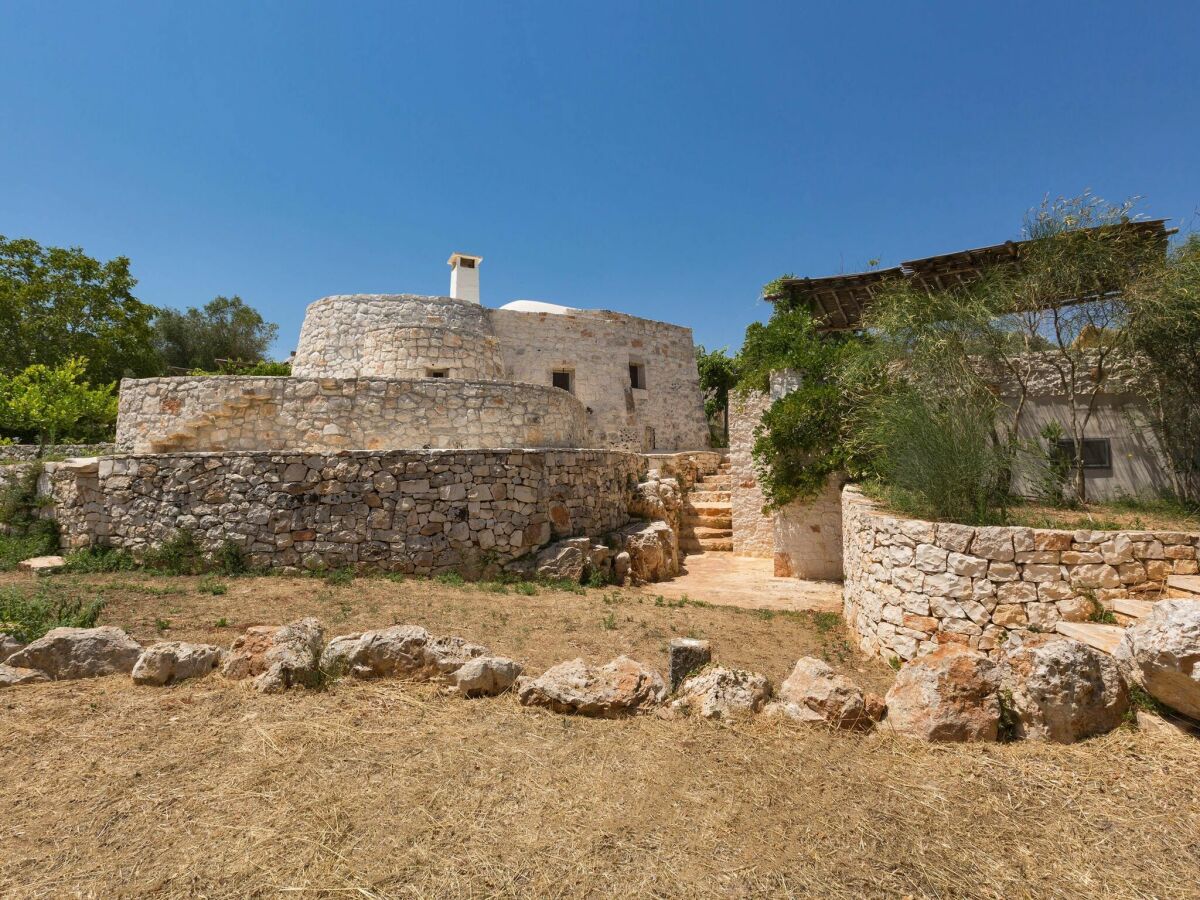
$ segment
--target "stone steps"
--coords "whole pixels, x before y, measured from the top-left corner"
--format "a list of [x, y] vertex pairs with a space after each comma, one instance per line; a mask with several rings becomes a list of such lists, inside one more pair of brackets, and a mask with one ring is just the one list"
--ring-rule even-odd
[[731, 502], [731, 492], [727, 490], [721, 491], [710, 491], [692, 490], [686, 496], [686, 502], [697, 505], [701, 505], [711, 503], [727, 503]]
[[681, 550], [687, 553], [726, 552], [732, 552], [733, 546], [732, 537], [726, 538], [709, 538], [697, 539], [684, 536], [680, 540], [679, 545]]
[[715, 552], [731, 552], [733, 548], [732, 535], [732, 514], [730, 466], [728, 462], [722, 462], [715, 474], [705, 475], [698, 479], [692, 489], [684, 498], [679, 546], [686, 553]]
[[1059, 622], [1056, 627], [1057, 632], [1110, 655], [1114, 652], [1121, 640], [1125, 629], [1119, 626], [1086, 622]]
[[1172, 590], [1177, 592], [1184, 597], [1200, 597], [1200, 575], [1173, 575], [1168, 575], [1167, 582], [1167, 587]]
[[1133, 619], [1139, 619], [1149, 614], [1153, 609], [1155, 603], [1148, 601], [1122, 598], [1103, 602], [1105, 607], [1115, 613]]

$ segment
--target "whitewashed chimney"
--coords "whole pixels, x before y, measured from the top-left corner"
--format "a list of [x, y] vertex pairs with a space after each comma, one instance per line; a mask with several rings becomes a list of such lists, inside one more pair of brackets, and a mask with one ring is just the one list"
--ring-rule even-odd
[[479, 276], [479, 266], [484, 258], [476, 256], [455, 252], [450, 257], [447, 263], [451, 266], [450, 297], [480, 304]]

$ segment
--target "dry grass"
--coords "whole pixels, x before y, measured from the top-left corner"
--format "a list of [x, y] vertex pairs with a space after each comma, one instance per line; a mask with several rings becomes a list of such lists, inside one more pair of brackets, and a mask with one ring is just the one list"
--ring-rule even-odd
[[[430, 685], [341, 683], [326, 691], [264, 697], [215, 677], [165, 689], [137, 688], [124, 677], [13, 688], [0, 695], [1, 895], [8, 897], [119, 897], [782, 896], [1195, 897], [1200, 860], [1200, 741], [1124, 730], [1075, 746], [1002, 745], [928, 747], [881, 735], [859, 738], [761, 720], [724, 728], [697, 721], [591, 721], [520, 708], [510, 696], [473, 702], [442, 696]], [[489, 642], [538, 668], [576, 653], [602, 659], [621, 649], [661, 665], [654, 651], [673, 629], [707, 629], [723, 659], [779, 676], [791, 658], [829, 638], [798, 617], [763, 618], [730, 610], [603, 603], [603, 593], [495, 596], [419, 583], [359, 582], [336, 588], [302, 580], [234, 579], [226, 596], [143, 593], [196, 580], [115, 578], [144, 590], [110, 589], [108, 618], [149, 639], [154, 616], [170, 615], [172, 636], [231, 639], [233, 630], [211, 628], [222, 613], [240, 625], [264, 619], [263, 607], [280, 606], [279, 619], [316, 610], [348, 630], [394, 616]], [[606, 630], [596, 616], [613, 608], [621, 626]], [[775, 630], [798, 644], [789, 652], [766, 638]]]
[[1171, 503], [1150, 501], [1141, 504], [1125, 503], [1098, 503], [1072, 509], [1026, 502], [1009, 510], [1012, 523], [1035, 527], [1071, 530], [1093, 530], [1174, 531], [1193, 532], [1200, 531], [1200, 516]]

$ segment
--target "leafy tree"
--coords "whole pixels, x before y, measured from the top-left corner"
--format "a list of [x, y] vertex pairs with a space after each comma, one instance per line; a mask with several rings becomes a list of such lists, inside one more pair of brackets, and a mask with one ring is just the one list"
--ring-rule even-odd
[[154, 324], [154, 342], [166, 366], [185, 370], [220, 371], [223, 364], [251, 364], [263, 361], [270, 345], [278, 333], [278, 326], [265, 321], [261, 315], [236, 295], [232, 297], [218, 296], [201, 308], [191, 307], [182, 312], [170, 309], [159, 309]]
[[36, 364], [13, 376], [0, 376], [0, 428], [17, 433], [35, 435], [40, 446], [73, 437], [93, 437], [98, 430], [110, 428], [116, 417], [117, 401], [114, 384], [93, 388], [84, 377], [88, 361], [75, 356], [54, 367]]
[[43, 247], [32, 239], [8, 239], [0, 234], [0, 332], [5, 336], [0, 345], [0, 373], [11, 375], [37, 364], [54, 367], [73, 357], [87, 359], [87, 376], [101, 383], [127, 376], [156, 375], [159, 364], [152, 345], [150, 323], [154, 310], [131, 294], [136, 282], [129, 273], [129, 260], [122, 256], [103, 263], [85, 254], [81, 248]]
[[728, 445], [729, 432], [728, 411], [728, 392], [737, 385], [739, 378], [735, 359], [729, 356], [725, 347], [709, 351], [702, 345], [696, 347], [696, 356], [701, 388], [705, 401], [705, 412], [709, 422], [719, 415], [723, 416], [723, 427], [724, 445]]

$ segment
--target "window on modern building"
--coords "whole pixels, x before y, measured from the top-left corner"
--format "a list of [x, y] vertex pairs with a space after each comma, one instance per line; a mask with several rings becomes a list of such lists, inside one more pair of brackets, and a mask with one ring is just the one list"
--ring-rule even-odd
[[438, 369], [430, 368], [426, 370], [426, 377], [431, 378], [448, 378], [448, 369]]
[[[1111, 469], [1111, 450], [1110, 439], [1104, 438], [1084, 438], [1082, 444], [1084, 469]], [[1070, 464], [1074, 461], [1075, 453], [1074, 443], [1070, 438], [1057, 441], [1057, 454], [1059, 458]]]
[[630, 386], [635, 389], [646, 389], [646, 380], [645, 365], [631, 362], [629, 366], [630, 382]]
[[574, 373], [570, 370], [554, 370], [552, 373], [552, 386], [573, 393], [574, 391]]

